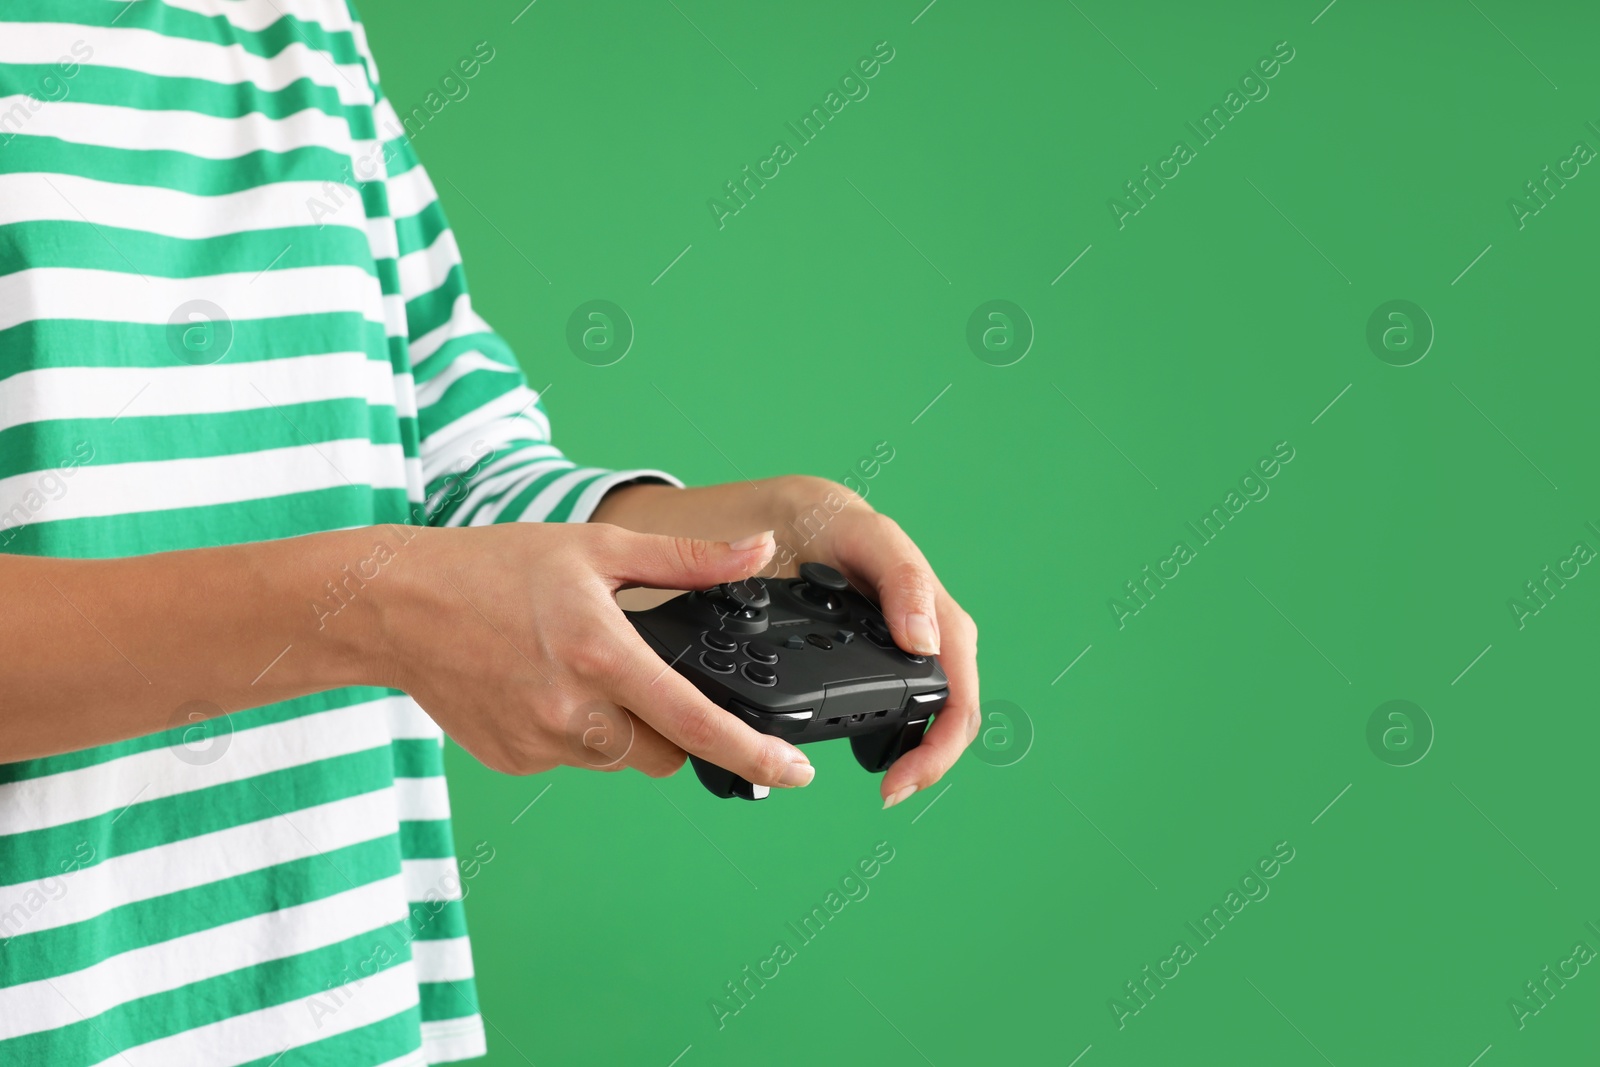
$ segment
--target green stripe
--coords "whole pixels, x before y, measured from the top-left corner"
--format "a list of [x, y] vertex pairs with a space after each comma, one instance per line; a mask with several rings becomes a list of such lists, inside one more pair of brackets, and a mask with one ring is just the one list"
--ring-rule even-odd
[[400, 823], [400, 836], [404, 855], [409, 859], [448, 859], [454, 856], [453, 836], [450, 824], [447, 820], [407, 820]]
[[400, 778], [418, 778], [442, 775], [444, 771], [442, 748], [438, 740], [431, 738], [396, 738], [391, 743], [394, 753], [395, 777]]
[[455, 301], [467, 292], [464, 268], [458, 263], [452, 266], [445, 279], [431, 292], [406, 300], [407, 323], [410, 339], [415, 341], [448, 322], [454, 309]]
[[[63, 367], [105, 367], [173, 368], [183, 366], [169, 343], [169, 326], [68, 319], [31, 320], [0, 332], [0, 380], [25, 371]], [[372, 360], [395, 363], [383, 324], [370, 321], [357, 312], [326, 312], [234, 321], [232, 346], [222, 361], [235, 364], [361, 350]]]
[[[114, 178], [122, 184], [164, 188], [206, 196], [218, 196], [282, 182], [344, 182], [348, 176], [350, 157], [327, 147], [307, 146], [280, 152], [258, 150], [230, 159], [210, 159], [166, 149], [128, 149], [76, 143], [21, 132], [3, 144], [8, 172], [17, 173], [69, 174], [102, 181]], [[342, 190], [347, 206], [352, 190]], [[343, 209], [354, 213], [353, 205]]]
[[[386, 836], [157, 897], [121, 905], [91, 919], [59, 927], [17, 934], [3, 943], [3, 985], [13, 985], [69, 974], [93, 965], [118, 954], [240, 920], [348, 892], [352, 887], [344, 872], [376, 872], [364, 882], [400, 874], [401, 852], [397, 836]], [[73, 875], [60, 880], [64, 897], [73, 891]], [[49, 903], [35, 914], [48, 916]], [[434, 922], [449, 922], [442, 913]]]
[[55, 63], [43, 64], [0, 64], [0, 95], [32, 94], [43, 100], [65, 100], [154, 111], [188, 111], [219, 118], [239, 118], [255, 114], [278, 120], [306, 110], [316, 110], [335, 119], [344, 119], [361, 131], [360, 140], [374, 137], [371, 113], [366, 108], [342, 104], [335, 87], [319, 85], [308, 77], [299, 79], [279, 89], [267, 90], [247, 81], [228, 84], [197, 78], [153, 74], [109, 66], [81, 65], [71, 77], [65, 77]]
[[420, 982], [418, 986], [422, 1017], [424, 1021], [436, 1021], [469, 1017], [479, 1013], [479, 1006], [476, 989], [472, 981], [460, 982]]
[[42, 220], [0, 226], [0, 277], [29, 269], [64, 268], [141, 274], [165, 278], [204, 278], [228, 274], [248, 274], [252, 283], [264, 272], [311, 267], [355, 267], [374, 277], [378, 274], [365, 232], [342, 225], [317, 230], [307, 213], [305, 226], [259, 229], [208, 238], [187, 239], [110, 225], [97, 225], [82, 221]]
[[447, 940], [467, 936], [467, 926], [463, 902], [458, 900], [410, 902], [410, 912], [407, 924], [408, 933], [417, 941]]
[[148, 0], [133, 5], [122, 15], [125, 5], [112, 5], [100, 0], [30, 0], [25, 7], [6, 11], [6, 20], [17, 23], [69, 23], [89, 27], [142, 28], [165, 36], [227, 46], [235, 43], [253, 55], [270, 58], [296, 43], [308, 44], [342, 64], [360, 64], [362, 58], [349, 31], [329, 31], [316, 22], [285, 15], [257, 32], [235, 28], [224, 16], [208, 16]]
[[435, 199], [414, 215], [395, 218], [398, 254], [403, 256], [419, 250], [431, 247], [441, 234], [449, 229], [442, 207]]
[[[399, 425], [392, 408], [370, 406], [364, 397], [289, 404], [249, 411], [157, 416], [123, 416], [118, 419], [72, 419], [30, 423], [0, 431], [0, 469], [20, 473], [57, 467], [74, 458], [83, 466], [246, 455], [260, 451], [363, 438], [378, 446], [399, 444]], [[63, 479], [70, 492], [70, 473]]]
[[567, 460], [560, 460], [560, 465], [547, 470], [527, 482], [518, 491], [516, 482], [507, 490], [472, 508], [465, 521], [470, 523], [472, 519], [484, 506], [505, 498], [506, 493], [517, 490], [499, 513], [501, 521], [512, 521], [524, 511], [537, 495], [553, 482], [576, 469], [576, 465]]
[[[380, 927], [351, 937], [330, 946], [282, 959], [272, 960], [169, 991], [131, 999], [93, 1017], [50, 1030], [0, 1042], [0, 1063], [47, 1063], [54, 1067], [92, 1064], [112, 1054], [102, 1048], [107, 1041], [124, 1049], [264, 1008], [327, 992], [330, 983], [337, 984], [344, 973], [359, 974], [363, 962], [373, 959], [376, 947], [394, 940], [388, 928]], [[386, 962], [381, 955], [366, 972], [374, 975], [410, 959], [409, 945], [400, 945]], [[318, 1004], [324, 1004], [330, 1016], [338, 1011], [338, 1003], [333, 997], [319, 996]], [[376, 995], [369, 989], [351, 988], [340, 995]], [[82, 1050], [101, 1048], [87, 1056], [66, 1053], [71, 1046]], [[97, 1042], [84, 1038], [84, 1030], [104, 1038]], [[424, 1004], [422, 1018], [429, 1018]]]
[[413, 371], [416, 381], [420, 384], [429, 380], [446, 370], [451, 362], [464, 352], [478, 352], [498, 362], [514, 367], [518, 366], [514, 355], [504, 340], [496, 334], [485, 330], [456, 335], [445, 342], [422, 362], [421, 368]]
[[[85, 841], [95, 849], [89, 866], [175, 841], [174, 828], [182, 827], [178, 840], [276, 818], [288, 818], [292, 827], [292, 814], [302, 809], [391, 787], [394, 768], [386, 745], [345, 755], [321, 759], [248, 778], [147, 801], [135, 801], [126, 808], [46, 828], [2, 837], [7, 882], [19, 883], [58, 875], [62, 861], [77, 854]], [[356, 885], [382, 876], [380, 872], [356, 868], [343, 872]]]
[[[142, 737], [63, 754], [14, 763], [0, 763], [0, 785], [79, 770], [150, 750], [170, 747], [182, 742], [186, 727], [178, 727]], [[236, 735], [255, 728], [309, 715], [393, 696], [404, 696], [397, 690], [368, 687], [346, 687], [235, 712], [227, 716], [229, 730]], [[393, 744], [438, 745], [431, 740], [411, 742], [396, 740]], [[210, 736], [221, 736], [222, 730], [214, 725]], [[196, 745], [207, 738], [191, 736]]]
[[525, 381], [520, 373], [480, 369], [474, 369], [453, 381], [441, 396], [418, 411], [419, 425], [424, 438], [445, 426], [477, 410], [508, 393], [525, 386]]
[[[572, 514], [582, 493], [591, 485], [602, 478], [609, 476], [610, 472], [600, 472], [577, 483], [566, 494], [550, 511], [540, 517], [540, 521], [551, 522], [566, 522]], [[502, 514], [500, 521], [518, 521], [522, 516]]]

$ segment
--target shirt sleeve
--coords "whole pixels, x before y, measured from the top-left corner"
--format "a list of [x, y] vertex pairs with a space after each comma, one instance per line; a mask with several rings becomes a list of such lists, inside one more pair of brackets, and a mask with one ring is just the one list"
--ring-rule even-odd
[[616, 470], [581, 465], [567, 458], [551, 441], [550, 423], [537, 392], [530, 388], [508, 344], [473, 311], [459, 250], [433, 186], [389, 104], [380, 94], [376, 107], [380, 137], [401, 131], [385, 141], [386, 177], [383, 186], [396, 233], [396, 263], [416, 399], [417, 444], [425, 501], [419, 518], [430, 526], [464, 526], [517, 521], [586, 522], [607, 492], [628, 482], [651, 481], [680, 486], [684, 484], [668, 473], [654, 469]]

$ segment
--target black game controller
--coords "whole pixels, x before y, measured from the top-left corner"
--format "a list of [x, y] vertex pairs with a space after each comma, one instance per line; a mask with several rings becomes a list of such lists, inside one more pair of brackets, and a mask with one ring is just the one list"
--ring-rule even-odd
[[[713, 701], [761, 733], [778, 736], [796, 745], [849, 737], [858, 763], [877, 774], [920, 743], [931, 716], [945, 706], [949, 682], [934, 658], [904, 652], [896, 646], [878, 606], [856, 592], [839, 572], [821, 563], [801, 564], [799, 579], [752, 578], [682, 595], [650, 610], [626, 613], [637, 630], [659, 655]], [[698, 778], [714, 795], [763, 800], [770, 791], [698, 757], [691, 757]]]

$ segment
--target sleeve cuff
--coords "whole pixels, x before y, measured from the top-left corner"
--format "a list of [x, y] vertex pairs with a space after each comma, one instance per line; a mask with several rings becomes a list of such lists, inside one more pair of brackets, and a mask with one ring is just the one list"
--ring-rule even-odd
[[516, 521], [535, 522], [587, 522], [608, 492], [623, 485], [639, 482], [652, 482], [683, 488], [685, 483], [669, 473], [653, 469], [643, 469], [616, 471], [597, 471], [591, 468], [581, 480], [564, 488], [567, 492], [549, 491], [540, 494], [516, 517]]

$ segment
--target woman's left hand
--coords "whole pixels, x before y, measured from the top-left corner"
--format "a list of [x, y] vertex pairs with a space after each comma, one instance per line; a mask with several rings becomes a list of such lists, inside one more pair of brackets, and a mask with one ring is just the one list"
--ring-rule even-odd
[[919, 548], [899, 526], [844, 486], [819, 478], [794, 476], [682, 490], [662, 485], [629, 485], [609, 493], [590, 521], [612, 522], [638, 531], [725, 540], [772, 528], [778, 546], [772, 564], [782, 574], [792, 574], [801, 562], [820, 562], [835, 567], [860, 590], [876, 597], [898, 645], [909, 652], [938, 656], [950, 683], [950, 698], [917, 748], [902, 756], [885, 774], [880, 788], [887, 808], [938, 782], [977, 734], [980, 723], [976, 625], [946, 589]]

